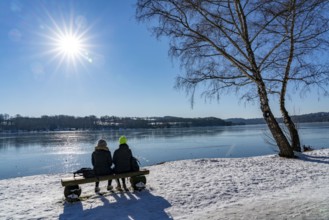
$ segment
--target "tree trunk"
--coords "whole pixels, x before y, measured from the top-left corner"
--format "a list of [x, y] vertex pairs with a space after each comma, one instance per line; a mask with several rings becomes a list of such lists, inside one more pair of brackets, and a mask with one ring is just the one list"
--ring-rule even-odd
[[291, 140], [291, 144], [292, 150], [299, 152], [301, 152], [300, 142], [299, 135], [294, 123], [289, 115], [289, 114], [285, 107], [285, 99], [288, 81], [289, 79], [290, 71], [294, 56], [295, 47], [294, 28], [295, 30], [296, 8], [296, 0], [294, 0], [290, 2], [291, 6], [291, 17], [290, 38], [290, 47], [289, 58], [288, 58], [284, 76], [282, 84], [282, 86], [280, 98], [280, 108], [283, 118], [285, 124], [289, 131], [290, 136]]
[[258, 82], [258, 92], [260, 100], [260, 106], [263, 113], [263, 116], [273, 137], [277, 144], [279, 149], [280, 150], [279, 155], [283, 157], [292, 158], [294, 157], [294, 154], [289, 142], [283, 132], [273, 114], [270, 108], [266, 90], [263, 82]]
[[284, 106], [281, 105], [281, 109], [280, 107], [283, 116], [283, 120], [287, 128], [288, 128], [291, 140], [291, 146], [293, 151], [301, 152], [300, 140], [298, 132], [294, 123], [288, 113]]

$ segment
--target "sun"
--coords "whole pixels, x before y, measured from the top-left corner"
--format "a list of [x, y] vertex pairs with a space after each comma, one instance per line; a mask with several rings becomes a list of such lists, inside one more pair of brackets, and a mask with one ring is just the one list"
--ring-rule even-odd
[[70, 63], [76, 63], [77, 61], [81, 62], [86, 61], [90, 63], [92, 62], [92, 60], [88, 54], [87, 49], [88, 46], [84, 43], [86, 41], [85, 40], [82, 34], [80, 34], [65, 30], [63, 31], [60, 30], [55, 33], [55, 37], [53, 37], [54, 44], [54, 48], [53, 52], [55, 52], [57, 56], [57, 57], [61, 57], [62, 62], [63, 61], [65, 60]]
[[97, 64], [97, 59], [98, 55], [97, 51], [98, 43], [94, 43], [98, 35], [93, 31], [94, 23], [90, 24], [84, 16], [80, 15], [76, 16], [74, 10], [69, 13], [63, 14], [65, 13], [60, 12], [55, 16], [45, 9], [47, 15], [45, 20], [46, 21], [40, 24], [40, 29], [36, 30], [36, 34], [40, 36], [42, 40], [36, 43], [41, 46], [41, 52], [37, 55], [47, 60], [46, 63], [54, 67], [52, 71], [57, 73], [74, 74], [78, 74], [82, 72], [82, 70], [89, 70]]
[[85, 49], [81, 39], [79, 37], [72, 34], [66, 34], [68, 35], [59, 36], [56, 43], [57, 51], [63, 55], [69, 58], [76, 58], [83, 55], [83, 53]]
[[80, 25], [76, 25], [71, 19], [64, 21], [60, 22], [56, 20], [50, 16], [53, 25], [48, 26], [47, 37], [49, 41], [49, 50], [46, 52], [51, 55], [52, 55], [52, 59], [49, 61], [57, 63], [57, 67], [56, 70], [63, 66], [65, 66], [72, 70], [71, 66], [78, 71], [79, 66], [87, 67], [87, 63], [88, 64], [94, 63], [90, 51], [92, 47], [90, 43], [91, 37], [87, 37], [90, 29], [88, 28], [83, 29]]

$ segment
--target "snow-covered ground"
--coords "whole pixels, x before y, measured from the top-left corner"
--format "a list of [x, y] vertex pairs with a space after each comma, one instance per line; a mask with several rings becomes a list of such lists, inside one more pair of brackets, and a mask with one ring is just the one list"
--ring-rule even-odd
[[[187, 219], [299, 219], [329, 220], [329, 148], [310, 152], [299, 156], [303, 159], [284, 159], [274, 155], [248, 158], [230, 159], [199, 159], [170, 162], [159, 165], [148, 167], [150, 174], [147, 179], [147, 190], [135, 193], [130, 192], [99, 195], [94, 194], [94, 184], [82, 184], [82, 202], [68, 203], [64, 201], [63, 188], [60, 183], [60, 179], [69, 175], [40, 175], [9, 179], [0, 181], [0, 219], [113, 219], [117, 220], [124, 219], [136, 220]], [[101, 182], [101, 191], [105, 192], [106, 182]]]

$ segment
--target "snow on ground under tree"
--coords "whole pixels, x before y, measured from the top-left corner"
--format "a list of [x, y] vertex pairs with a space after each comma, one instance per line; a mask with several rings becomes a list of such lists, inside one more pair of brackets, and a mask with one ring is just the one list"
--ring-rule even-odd
[[[0, 180], [0, 219], [114, 219], [118, 220], [125, 219], [144, 220], [151, 219], [275, 219], [307, 219], [322, 220], [329, 219], [329, 149], [323, 149], [299, 155], [303, 159], [286, 159], [273, 155], [247, 158], [227, 159], [199, 159], [178, 161], [147, 167], [151, 171], [147, 178], [147, 189], [141, 192], [134, 193], [130, 192], [99, 195], [94, 194], [94, 184], [82, 184], [82, 202], [68, 203], [64, 201], [63, 188], [60, 183], [61, 178], [69, 176], [71, 174], [41, 175]], [[106, 192], [106, 181], [100, 183], [101, 191]]]

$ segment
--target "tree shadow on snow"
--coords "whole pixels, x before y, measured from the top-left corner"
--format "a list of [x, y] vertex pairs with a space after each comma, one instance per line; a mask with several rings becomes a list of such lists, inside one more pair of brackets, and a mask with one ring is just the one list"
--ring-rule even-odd
[[[86, 202], [66, 203], [64, 205], [63, 213], [59, 217], [60, 220], [73, 219], [98, 219], [133, 220], [152, 220], [150, 219], [165, 220], [172, 219], [164, 210], [171, 206], [169, 202], [162, 197], [153, 195], [147, 190], [143, 190], [145, 191], [134, 193], [129, 192], [119, 193], [114, 193], [102, 196], [98, 196], [94, 198], [89, 198], [91, 201], [91, 203]], [[92, 202], [93, 201], [100, 203], [96, 200], [100, 200], [104, 203], [101, 205], [97, 205]]]
[[327, 156], [315, 156], [303, 154], [299, 155], [298, 157], [301, 159], [308, 162], [314, 162], [318, 163], [329, 164], [329, 157]]

